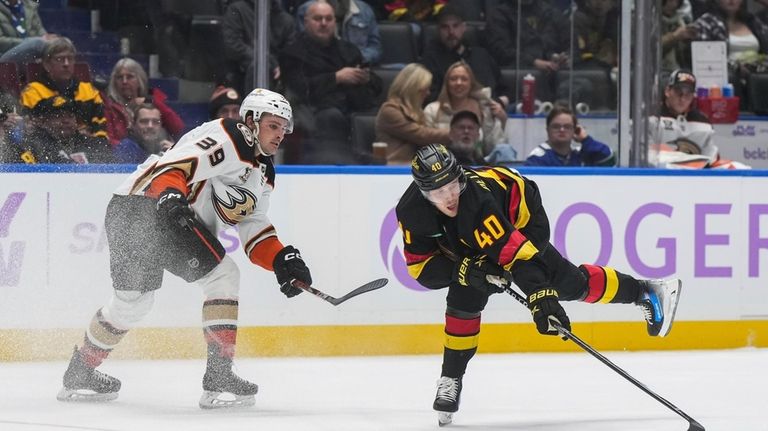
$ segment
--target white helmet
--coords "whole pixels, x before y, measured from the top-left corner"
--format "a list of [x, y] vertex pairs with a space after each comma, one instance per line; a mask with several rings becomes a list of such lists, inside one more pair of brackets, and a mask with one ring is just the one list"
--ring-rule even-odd
[[292, 133], [293, 129], [293, 119], [291, 106], [284, 96], [280, 94], [266, 89], [256, 88], [248, 94], [240, 105], [239, 114], [242, 120], [244, 121], [248, 112], [253, 112], [253, 118], [255, 122], [260, 121], [262, 114], [267, 113], [272, 114], [287, 120], [286, 133]]

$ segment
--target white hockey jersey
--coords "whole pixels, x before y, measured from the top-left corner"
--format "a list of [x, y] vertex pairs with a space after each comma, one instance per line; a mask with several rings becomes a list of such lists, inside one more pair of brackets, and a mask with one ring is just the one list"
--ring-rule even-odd
[[241, 242], [247, 255], [253, 260], [252, 253], [260, 243], [271, 237], [276, 238], [276, 232], [267, 215], [270, 195], [274, 187], [275, 172], [271, 158], [260, 155], [255, 147], [253, 134], [243, 122], [227, 119], [218, 119], [203, 124], [187, 133], [170, 149], [161, 156], [152, 155], [116, 189], [115, 194], [124, 195], [144, 195], [155, 178], [170, 171], [183, 172], [188, 189], [187, 199], [200, 220], [212, 233], [217, 234], [228, 227], [237, 225]]

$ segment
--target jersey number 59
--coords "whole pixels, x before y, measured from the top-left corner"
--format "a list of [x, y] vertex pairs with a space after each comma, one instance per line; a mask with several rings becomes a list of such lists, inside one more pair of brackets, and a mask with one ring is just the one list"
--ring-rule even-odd
[[[223, 161], [225, 157], [224, 149], [220, 146], [218, 148], [208, 155], [209, 161], [211, 166], [215, 166]], [[198, 147], [204, 150], [211, 148], [218, 144], [215, 140], [209, 137], [208, 137], [196, 143]]]

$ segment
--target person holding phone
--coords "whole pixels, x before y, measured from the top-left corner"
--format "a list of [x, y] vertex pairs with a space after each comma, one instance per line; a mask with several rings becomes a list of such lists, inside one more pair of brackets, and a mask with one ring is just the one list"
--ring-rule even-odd
[[546, 118], [546, 126], [548, 139], [533, 150], [526, 160], [525, 165], [534, 166], [574, 167], [587, 166], [611, 167], [616, 165], [616, 158], [612, 149], [605, 144], [596, 140], [588, 134], [586, 129], [578, 124], [576, 116], [569, 108], [562, 106], [555, 106]]

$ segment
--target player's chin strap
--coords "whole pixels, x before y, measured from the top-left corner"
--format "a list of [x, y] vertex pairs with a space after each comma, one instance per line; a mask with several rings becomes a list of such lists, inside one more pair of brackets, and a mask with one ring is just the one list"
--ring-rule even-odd
[[271, 155], [266, 153], [265, 153], [262, 148], [258, 137], [259, 133], [259, 124], [258, 122], [254, 122], [254, 128], [252, 131], [253, 140], [258, 151], [261, 155], [267, 157]]
[[[584, 350], [643, 391], [683, 418], [688, 421], [689, 425], [688, 431], [704, 431], [705, 429], [701, 424], [681, 410], [676, 406], [651, 390], [645, 385], [637, 380], [624, 370], [615, 364], [567, 329], [562, 327], [556, 320], [550, 320], [550, 324], [555, 327], [562, 337], [572, 341]], [[510, 295], [523, 305], [527, 307], [529, 302], [523, 296], [513, 289], [513, 283], [511, 274], [506, 270], [503, 277], [491, 275], [486, 276], [487, 281], [503, 288], [505, 292]]]

